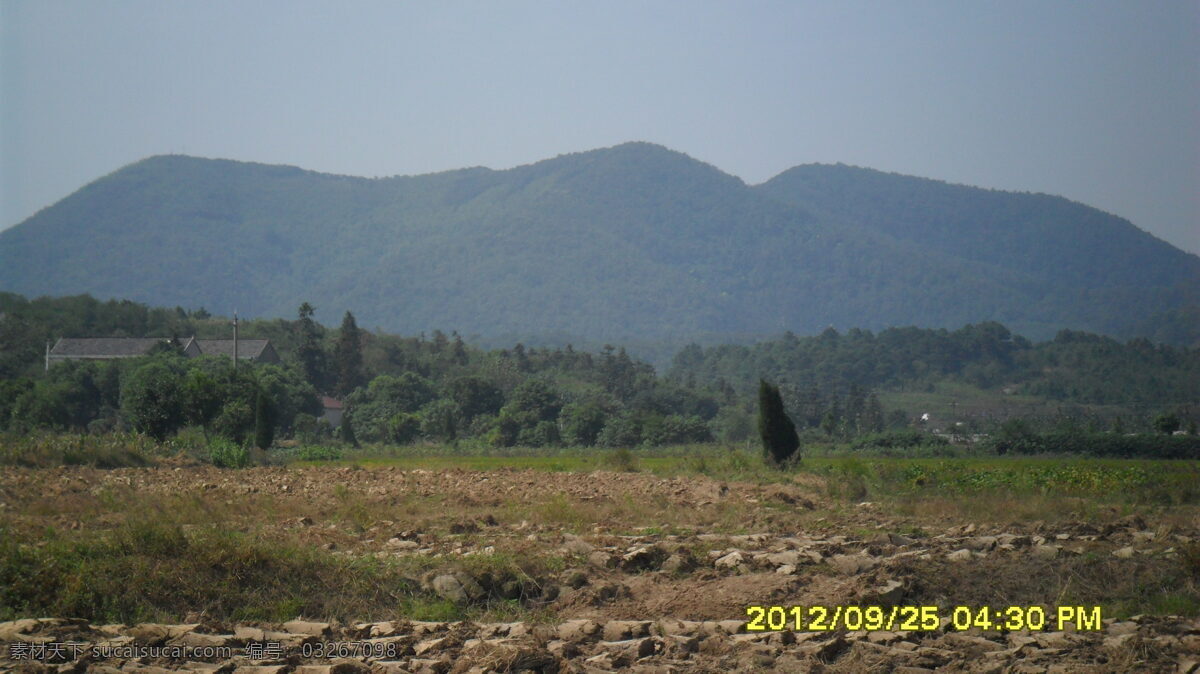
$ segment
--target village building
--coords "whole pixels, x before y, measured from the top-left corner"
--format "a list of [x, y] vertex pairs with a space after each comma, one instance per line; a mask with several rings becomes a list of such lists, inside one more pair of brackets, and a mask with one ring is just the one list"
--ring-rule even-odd
[[322, 412], [320, 419], [327, 422], [332, 427], [336, 428], [340, 426], [344, 412], [344, 402], [328, 396], [321, 396]]
[[[203, 355], [214, 355], [232, 358], [234, 354], [235, 340], [229, 339], [202, 339], [190, 338], [183, 341], [181, 345], [185, 354], [190, 357], [197, 357]], [[279, 364], [281, 360], [270, 341], [265, 339], [239, 339], [236, 346], [238, 359], [273, 364]]]
[[170, 343], [170, 338], [60, 338], [48, 352], [46, 357], [47, 365], [67, 360], [109, 360], [145, 356], [157, 345]]
[[[60, 338], [46, 353], [46, 369], [53, 363], [69, 360], [110, 360], [146, 356], [158, 345], [172, 343], [172, 338]], [[234, 357], [235, 339], [198, 339], [190, 337], [178, 343], [187, 357], [197, 357], [207, 355]], [[281, 363], [281, 359], [268, 339], [238, 339], [236, 347], [238, 359], [273, 364]]]

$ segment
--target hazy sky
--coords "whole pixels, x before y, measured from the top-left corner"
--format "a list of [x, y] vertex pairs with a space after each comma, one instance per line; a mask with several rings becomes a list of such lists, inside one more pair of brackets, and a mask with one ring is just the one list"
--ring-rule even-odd
[[422, 173], [477, 165], [505, 168], [567, 153], [641, 139], [667, 145], [756, 184], [801, 162], [840, 162], [982, 186], [1058, 194], [1110, 211], [1186, 250], [1200, 253], [1200, 2], [1015, 1], [830, 2], [513, 2], [86, 1], [0, 0], [0, 228], [14, 224], [93, 180], [148, 155], [174, 153], [289, 164], [320, 171], [367, 176]]

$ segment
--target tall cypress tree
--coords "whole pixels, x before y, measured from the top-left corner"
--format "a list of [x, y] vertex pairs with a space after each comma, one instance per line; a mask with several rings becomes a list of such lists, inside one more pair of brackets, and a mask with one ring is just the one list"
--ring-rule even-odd
[[779, 389], [769, 384], [764, 380], [760, 380], [758, 426], [766, 458], [777, 466], [781, 466], [797, 453], [799, 446], [799, 439], [793, 422], [786, 413]]
[[356, 448], [359, 447], [359, 443], [354, 432], [350, 414], [345, 414], [338, 429], [341, 439], [346, 443]]
[[307, 381], [319, 391], [327, 390], [326, 363], [326, 355], [321, 344], [322, 330], [315, 322], [312, 317], [315, 310], [308, 302], [304, 302], [298, 309], [298, 319], [294, 325], [298, 345], [295, 353]]
[[262, 450], [268, 449], [273, 444], [275, 423], [273, 406], [267, 394], [260, 390], [256, 396], [255, 419], [255, 445]]
[[465, 345], [460, 335], [459, 336], [455, 331], [452, 354], [452, 359], [455, 364], [460, 365], [467, 365], [469, 361]]
[[351, 312], [347, 311], [342, 322], [340, 333], [335, 344], [334, 357], [334, 366], [337, 378], [336, 391], [343, 396], [348, 395], [365, 382], [361, 344], [362, 338], [361, 333]]

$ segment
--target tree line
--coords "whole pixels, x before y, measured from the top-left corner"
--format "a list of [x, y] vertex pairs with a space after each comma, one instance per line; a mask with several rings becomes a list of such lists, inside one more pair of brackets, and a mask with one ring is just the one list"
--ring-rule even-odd
[[[785, 336], [752, 346], [685, 347], [666, 376], [658, 376], [652, 366], [609, 344], [593, 353], [571, 347], [479, 349], [454, 332], [403, 336], [363, 330], [349, 310], [335, 329], [316, 322], [314, 306], [302, 303], [294, 318], [242, 321], [242, 337], [270, 339], [283, 359], [282, 365], [242, 364], [235, 373], [227, 358], [187, 359], [168, 343], [148, 357], [104, 362], [67, 361], [42, 372], [44, 342], [56, 336], [137, 336], [229, 338], [229, 320], [202, 310], [152, 308], [129, 301], [102, 301], [86, 296], [29, 300], [0, 292], [0, 430], [23, 432], [40, 428], [76, 431], [134, 430], [162, 439], [186, 427], [241, 445], [269, 445], [278, 437], [318, 443], [335, 440], [333, 429], [320, 420], [322, 395], [345, 402], [342, 441], [400, 444], [421, 441], [452, 443], [466, 440], [496, 446], [632, 446], [708, 442], [741, 443], [754, 437], [763, 379], [773, 382], [785, 413], [806, 442], [869, 439], [880, 447], [930, 441], [930, 436], [885, 435], [915, 425], [907, 411], [883, 408], [877, 390], [922, 386], [947, 379], [1071, 396], [1093, 381], [1101, 399], [1122, 385], [1137, 388], [1143, 380], [1121, 374], [1132, 369], [1158, 385], [1158, 399], [1188, 400], [1200, 380], [1196, 351], [1064, 331], [1052, 342], [1033, 344], [993, 322], [952, 331], [903, 328], [880, 332], [828, 330], [814, 337]], [[1180, 430], [1193, 428], [1196, 419], [1181, 415]], [[1072, 390], [1050, 388], [1053, 382], [1072, 382]], [[1105, 372], [1119, 381], [1103, 382]]]
[[921, 391], [941, 381], [957, 381], [981, 388], [1084, 404], [1149, 405], [1167, 406], [1200, 402], [1200, 349], [1154, 344], [1142, 337], [1123, 342], [1104, 336], [1062, 329], [1053, 340], [1035, 344], [995, 322], [986, 322], [951, 331], [945, 329], [891, 328], [875, 333], [854, 328], [843, 334], [830, 327], [817, 336], [799, 337], [791, 333], [753, 345], [689, 346], [677, 353], [667, 378], [722, 386], [727, 383], [743, 394], [751, 393], [760, 378], [824, 392], [848, 392], [853, 388]]
[[[167, 343], [147, 357], [112, 361], [66, 361], [41, 372], [41, 345], [52, 335], [127, 336], [141, 329], [139, 336], [229, 336], [228, 320], [197, 311], [151, 309], [132, 302], [100, 302], [88, 297], [27, 300], [7, 295], [0, 336], [15, 352], [0, 380], [0, 428], [20, 432], [41, 428], [78, 431], [134, 430], [162, 439], [189, 425], [240, 444], [258, 440], [260, 428], [313, 441], [332, 439], [332, 429], [318, 420], [323, 394], [342, 400], [346, 408], [341, 435], [356, 442], [407, 443], [422, 439], [447, 443], [470, 438], [496, 446], [633, 446], [712, 441], [716, 435], [739, 441], [750, 434], [750, 413], [712, 391], [675, 384], [657, 377], [652, 366], [633, 358], [622, 348], [607, 346], [596, 354], [571, 348], [526, 348], [523, 344], [487, 352], [469, 345], [455, 332], [405, 337], [362, 330], [349, 310], [336, 330], [314, 321], [314, 307], [302, 303], [294, 320], [242, 321], [242, 338], [271, 338], [284, 364], [241, 363], [235, 372], [228, 359], [208, 357], [189, 359]], [[110, 310], [103, 324], [94, 319]]]

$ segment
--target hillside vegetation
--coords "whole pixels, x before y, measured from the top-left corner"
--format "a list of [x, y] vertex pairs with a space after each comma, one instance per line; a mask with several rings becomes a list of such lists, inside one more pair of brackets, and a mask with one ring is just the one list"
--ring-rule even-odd
[[750, 392], [761, 377], [825, 391], [879, 388], [900, 391], [931, 391], [937, 382], [962, 382], [984, 389], [1054, 400], [1103, 405], [1200, 403], [1200, 350], [1157, 345], [1141, 337], [1124, 343], [1107, 337], [1075, 331], [1061, 330], [1052, 341], [1034, 343], [993, 321], [949, 331], [942, 329], [892, 328], [877, 333], [852, 328], [844, 336], [831, 328], [815, 337], [798, 337], [790, 333], [750, 346], [726, 345], [704, 349], [694, 344], [679, 352], [668, 375], [671, 379], [698, 382], [728, 382], [741, 392]]
[[475, 168], [422, 176], [369, 179], [320, 174], [296, 168], [177, 156], [154, 157], [122, 168], [0, 234], [0, 288], [30, 296], [87, 293], [166, 306], [202, 307], [249, 316], [289, 316], [303, 300], [322, 308], [354, 306], [363, 325], [411, 334], [440, 327], [483, 339], [518, 335], [561, 346], [567, 342], [670, 340], [678, 344], [707, 335], [710, 343], [783, 332], [814, 333], [830, 326], [876, 330], [899, 324], [950, 328], [993, 319], [1035, 339], [1050, 338], [1062, 327], [1125, 337], [1148, 333], [1190, 345], [1188, 329], [1157, 327], [1199, 304], [1200, 260], [1150, 236], [1127, 221], [1057, 197], [999, 192], [839, 166], [802, 166], [756, 188], [681, 153], [642, 142], [569, 155], [503, 171]]
[[[234, 372], [227, 358], [187, 358], [167, 344], [145, 358], [55, 364], [43, 373], [45, 342], [60, 336], [228, 337], [230, 319], [197, 311], [158, 309], [128, 301], [101, 302], [87, 296], [32, 300], [0, 293], [0, 429], [27, 436], [39, 430], [103, 433], [135, 431], [162, 441], [202, 442], [222, 462], [246, 460], [224, 455], [249, 445], [270, 448], [276, 438], [312, 443], [399, 445], [466, 442], [475, 447], [640, 447], [718, 441], [727, 444], [753, 443], [758, 380], [778, 381], [786, 411], [799, 429], [804, 447], [849, 443], [855, 449], [952, 454], [944, 435], [994, 434], [986, 447], [997, 452], [1050, 453], [1061, 450], [1115, 456], [1184, 457], [1195, 454], [1200, 351], [1065, 331], [1053, 341], [1035, 344], [992, 322], [955, 330], [890, 329], [876, 335], [856, 328], [843, 336], [832, 330], [808, 339], [789, 334], [757, 345], [683, 348], [666, 376], [612, 344], [597, 351], [524, 347], [486, 350], [470, 345], [456, 333], [406, 336], [360, 330], [350, 311], [336, 330], [313, 321], [311, 305], [301, 305], [296, 320], [243, 320], [242, 337], [272, 339], [283, 365], [244, 364]], [[950, 389], [961, 401], [974, 396], [984, 404], [941, 412], [928, 424], [919, 418], [936, 392]], [[348, 423], [337, 432], [317, 420], [322, 393], [346, 400]], [[73, 446], [13, 440], [6, 462], [25, 462], [22, 454], [73, 455]], [[1024, 402], [1049, 401], [1039, 413], [1001, 414], [1008, 395]], [[1182, 438], [1167, 437], [1175, 430], [1192, 431]], [[1128, 430], [1152, 434], [1126, 438]]]

